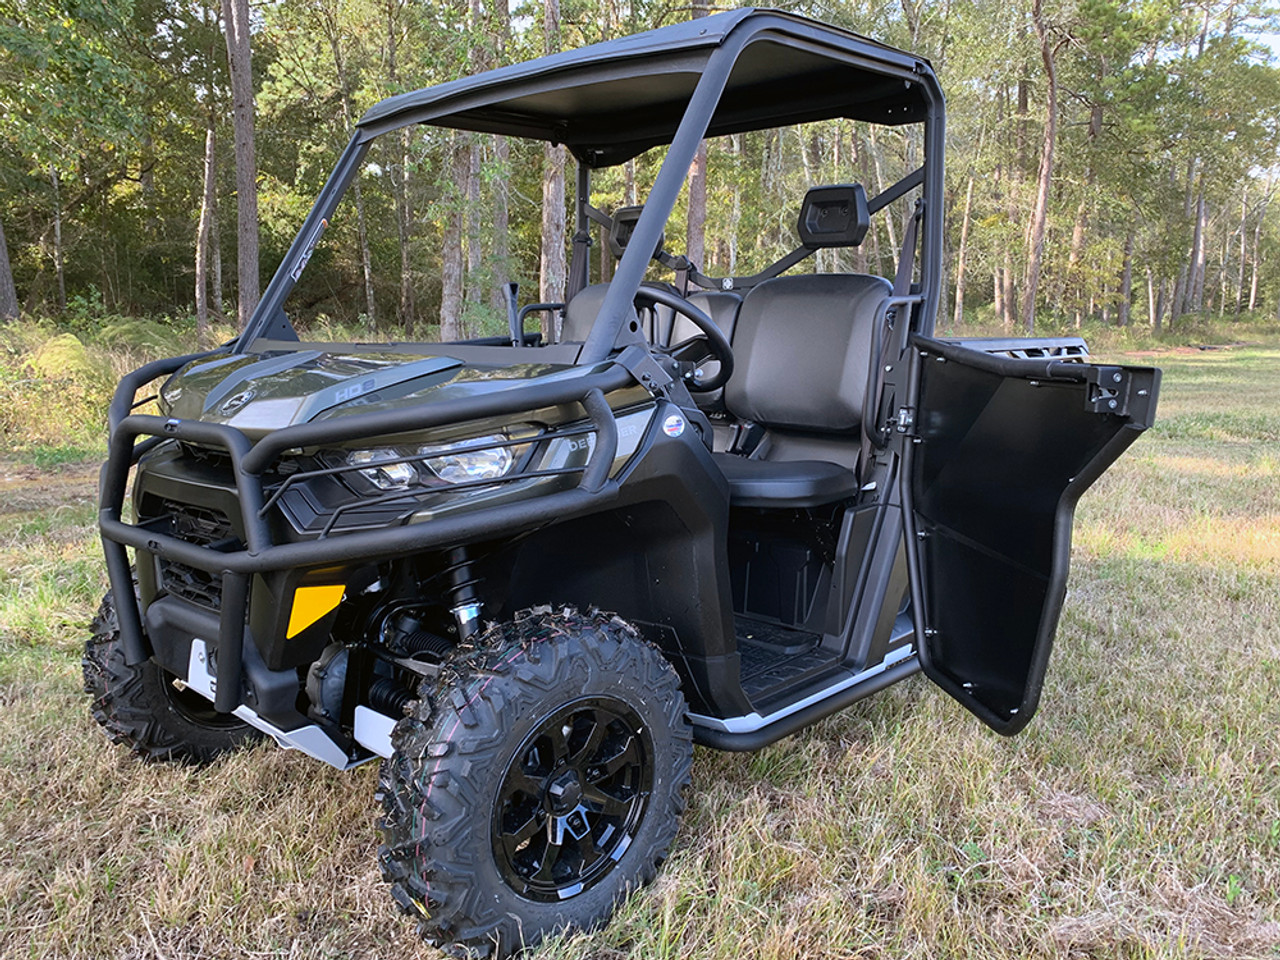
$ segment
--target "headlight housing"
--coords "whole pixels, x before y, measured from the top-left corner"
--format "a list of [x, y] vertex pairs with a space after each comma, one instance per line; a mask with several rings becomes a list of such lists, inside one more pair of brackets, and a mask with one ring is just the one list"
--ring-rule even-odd
[[387, 492], [406, 489], [417, 479], [417, 473], [411, 464], [403, 461], [405, 455], [394, 449], [387, 448], [351, 451], [347, 456], [347, 463], [353, 466], [370, 465], [358, 471], [360, 475], [380, 490]]
[[507, 441], [506, 436], [494, 434], [441, 445], [424, 445], [417, 450], [418, 454], [425, 458], [426, 467], [438, 478], [448, 483], [458, 483], [499, 479], [509, 473], [514, 465], [515, 459], [511, 446], [493, 446]]
[[479, 484], [501, 480], [517, 470], [535, 439], [535, 428], [522, 427], [513, 438], [509, 431], [442, 443], [349, 450], [327, 451], [320, 459], [331, 467], [344, 466], [355, 468], [348, 473], [348, 482], [359, 479], [381, 492], [427, 490], [462, 484]]

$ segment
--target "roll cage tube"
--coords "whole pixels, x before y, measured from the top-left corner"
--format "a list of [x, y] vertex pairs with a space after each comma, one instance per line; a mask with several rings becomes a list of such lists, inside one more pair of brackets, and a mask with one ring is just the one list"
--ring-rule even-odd
[[[769, 41], [846, 62], [857, 62], [885, 77], [899, 76], [908, 84], [918, 84], [925, 100], [923, 197], [925, 209], [920, 257], [920, 288], [924, 300], [914, 326], [918, 333], [931, 334], [940, 293], [940, 268], [942, 251], [943, 142], [945, 132], [943, 95], [929, 67], [921, 60], [901, 65], [832, 45], [829, 37], [792, 20], [765, 16], [736, 23], [710, 53], [668, 148], [667, 154], [591, 332], [578, 358], [579, 365], [600, 362], [619, 346], [640, 339], [626, 324], [652, 252], [675, 204], [698, 145], [710, 128], [732, 70], [745, 48], [753, 42]], [[246, 328], [231, 349], [243, 353], [253, 341], [265, 337], [286, 340], [298, 339], [282, 307], [311, 255], [337, 205], [354, 178], [373, 138], [406, 126], [441, 120], [487, 95], [479, 89], [448, 104], [432, 104], [380, 122], [374, 128], [358, 127], [281, 263]], [[586, 226], [579, 210], [576, 225], [580, 233]]]
[[727, 43], [712, 53], [691, 97], [631, 236], [580, 356], [580, 363], [601, 362], [614, 349], [626, 318], [634, 313], [633, 301], [683, 185], [689, 168], [708, 127], [737, 57], [745, 43], [741, 40], [731, 45]]

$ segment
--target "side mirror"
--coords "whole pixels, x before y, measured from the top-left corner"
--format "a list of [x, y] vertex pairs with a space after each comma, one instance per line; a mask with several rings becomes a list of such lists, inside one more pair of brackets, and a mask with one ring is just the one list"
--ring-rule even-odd
[[[644, 207], [638, 205], [618, 208], [612, 216], [612, 227], [609, 233], [608, 244], [611, 252], [616, 259], [621, 257], [632, 235]], [[656, 258], [663, 250], [665, 239], [665, 233], [660, 236], [652, 257]]]
[[802, 245], [811, 249], [857, 246], [863, 241], [870, 227], [870, 215], [865, 188], [860, 184], [846, 184], [814, 187], [808, 190], [803, 201], [797, 225], [797, 229]]

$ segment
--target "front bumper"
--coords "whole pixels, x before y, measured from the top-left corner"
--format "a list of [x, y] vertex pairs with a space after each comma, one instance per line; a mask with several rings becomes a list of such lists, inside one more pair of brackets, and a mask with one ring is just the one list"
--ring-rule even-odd
[[[185, 357], [149, 365], [124, 378], [111, 405], [109, 456], [102, 472], [99, 523], [112, 591], [117, 599], [122, 644], [128, 663], [140, 663], [153, 655], [139, 605], [135, 599], [127, 547], [204, 575], [209, 593], [217, 595], [217, 611], [203, 612], [188, 602], [148, 612], [148, 621], [163, 616], [182, 618], [185, 633], [210, 639], [216, 623], [215, 708], [231, 714], [242, 703], [246, 627], [251, 581], [278, 573], [368, 562], [509, 533], [592, 509], [617, 495], [617, 483], [609, 478], [618, 448], [618, 425], [604, 394], [636, 385], [627, 369], [616, 365], [570, 380], [531, 384], [487, 395], [424, 405], [418, 408], [378, 411], [283, 428], [254, 443], [233, 426], [129, 413], [137, 390], [153, 379], [171, 373], [193, 358]], [[346, 443], [569, 404], [582, 406], [596, 439], [573, 487], [515, 502], [405, 526], [324, 534], [311, 540], [286, 540], [270, 522], [274, 496], [266, 479], [285, 451]], [[226, 451], [234, 486], [227, 488], [223, 506], [238, 534], [233, 544], [192, 542], [148, 524], [125, 522], [123, 515], [129, 472], [140, 458], [168, 438]], [[508, 479], [524, 481], [538, 474], [522, 473]]]

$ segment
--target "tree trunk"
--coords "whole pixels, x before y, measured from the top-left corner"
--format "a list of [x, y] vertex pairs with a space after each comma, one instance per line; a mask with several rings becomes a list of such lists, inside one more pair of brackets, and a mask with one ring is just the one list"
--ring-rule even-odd
[[1027, 333], [1034, 332], [1036, 298], [1039, 285], [1050, 190], [1052, 177], [1057, 120], [1057, 86], [1054, 57], [1055, 53], [1049, 39], [1044, 21], [1041, 0], [1033, 0], [1033, 22], [1040, 45], [1046, 80], [1046, 119], [1035, 206], [1028, 232], [1028, 259], [1022, 301], [1022, 321]]
[[1251, 250], [1251, 271], [1249, 304], [1248, 308], [1250, 312], [1255, 311], [1257, 304], [1259, 269], [1259, 259], [1260, 237], [1267, 210], [1270, 204], [1273, 184], [1274, 168], [1268, 170], [1267, 178], [1262, 201], [1257, 212]]
[[[544, 148], [542, 192], [542, 235], [540, 261], [540, 301], [545, 302], [563, 302], [565, 295], [567, 273], [565, 243], [565, 154], [563, 146], [547, 143]], [[544, 54], [556, 53], [560, 47], [560, 0], [544, 0]], [[544, 342], [553, 339], [557, 331], [551, 328], [553, 319], [549, 312], [544, 312], [543, 327]]]
[[[365, 296], [366, 323], [373, 332], [377, 330], [376, 304], [366, 215], [359, 173], [352, 183], [353, 196], [357, 217], [357, 229]], [[349, 136], [353, 129], [353, 112], [351, 86], [347, 72], [341, 42], [341, 35], [333, 13], [326, 9], [325, 24], [338, 82], [344, 126]]]
[[[400, 286], [397, 317], [401, 335], [409, 336], [415, 327], [416, 313], [413, 279], [411, 241], [411, 218], [408, 195], [409, 134], [407, 128], [399, 131], [399, 156], [390, 170], [400, 255]], [[387, 53], [387, 78], [392, 89], [398, 88], [398, 22], [399, 0], [386, 0]], [[444, 316], [443, 299], [440, 316]], [[457, 239], [460, 246], [460, 230]], [[446, 235], [446, 252], [448, 246]]]
[[195, 303], [197, 326], [196, 336], [199, 343], [203, 344], [207, 333], [209, 317], [208, 300], [208, 269], [210, 257], [209, 243], [213, 213], [216, 202], [216, 151], [215, 116], [210, 110], [207, 115], [203, 174], [203, 190], [198, 222], [195, 256]]
[[1202, 174], [1195, 206], [1196, 216], [1193, 240], [1193, 254], [1190, 266], [1189, 289], [1189, 304], [1191, 313], [1200, 313], [1203, 309], [1207, 242], [1204, 235], [1206, 226], [1206, 208], [1204, 192], [1204, 180]]
[[[508, 184], [511, 177], [510, 146], [506, 137], [498, 135], [492, 138], [493, 160], [497, 174], [492, 180], [492, 219], [493, 229], [491, 263], [492, 273], [490, 303], [496, 313], [506, 316], [507, 306], [504, 285], [512, 280], [511, 272], [509, 231], [510, 225]], [[510, 38], [510, 13], [509, 0], [493, 0], [491, 34], [495, 44], [495, 66], [505, 62], [507, 48]]]
[[467, 162], [465, 182], [465, 204], [464, 217], [466, 233], [466, 268], [465, 299], [467, 303], [478, 305], [483, 301], [483, 279], [482, 214], [480, 191], [480, 173], [482, 161], [482, 150], [479, 135], [467, 132], [464, 136], [466, 142]]
[[1003, 328], [1008, 329], [1005, 319], [1003, 268], [998, 266], [992, 271], [993, 303], [993, 307], [996, 318]]
[[[451, 200], [446, 216], [442, 241], [441, 272], [442, 288], [440, 314], [440, 342], [447, 342], [462, 339], [461, 319], [463, 303], [464, 273], [464, 249], [462, 241], [464, 222], [462, 198], [454, 196]], [[454, 184], [463, 185], [468, 171], [470, 156], [465, 133], [454, 131], [450, 141], [451, 180]]]
[[65, 271], [64, 256], [62, 241], [62, 210], [60, 180], [57, 170], [54, 166], [50, 164], [49, 171], [53, 194], [54, 209], [53, 232], [53, 250], [57, 290], [57, 303], [59, 311], [65, 311], [66, 305]]
[[13, 320], [19, 318], [19, 306], [2, 222], [0, 222], [0, 321]]
[[[540, 264], [540, 298], [542, 302], [560, 302], [564, 299], [566, 287], [565, 164], [564, 150], [562, 146], [547, 144], [544, 149], [544, 166], [542, 186], [542, 238]], [[546, 330], [544, 334], [551, 337], [553, 331]]]
[[1127, 328], [1131, 322], [1132, 274], [1132, 263], [1135, 238], [1134, 230], [1131, 228], [1126, 238], [1124, 249], [1121, 285], [1121, 298], [1119, 308], [1119, 324]]
[[965, 202], [961, 224], [961, 233], [955, 271], [955, 288], [953, 324], [958, 329], [963, 322], [963, 315], [965, 292], [965, 274], [971, 210], [974, 185], [974, 178], [970, 176], [967, 183]]
[[1171, 329], [1176, 321], [1186, 312], [1188, 301], [1188, 280], [1190, 273], [1188, 264], [1184, 263], [1181, 267], [1177, 278], [1174, 284], [1172, 300], [1170, 306], [1169, 325]]
[[254, 123], [254, 97], [251, 59], [250, 16], [248, 0], [222, 0], [222, 4], [233, 104], [233, 121], [237, 200], [237, 247], [238, 327], [243, 330], [256, 307], [259, 299], [258, 210], [256, 187], [256, 153]]
[[1243, 293], [1247, 254], [1248, 185], [1246, 181], [1242, 198], [1241, 218], [1239, 228], [1239, 262], [1234, 294], [1234, 315], [1238, 320], [1243, 306]]
[[212, 260], [211, 295], [210, 310], [213, 317], [221, 320], [224, 316], [225, 296], [223, 257], [221, 242], [219, 211], [216, 202], [211, 212], [210, 235], [210, 252]]
[[707, 145], [704, 140], [699, 146], [689, 171], [688, 180], [688, 208], [686, 249], [685, 254], [689, 261], [701, 270], [705, 264], [705, 230], [707, 195], [706, 191]]
[[[1156, 325], [1156, 277], [1151, 270], [1151, 266], [1147, 267], [1147, 324], [1153, 329], [1158, 329]], [[1160, 283], [1164, 283], [1163, 279]]]
[[[1073, 229], [1065, 281], [1068, 284], [1075, 280], [1078, 268], [1083, 256], [1088, 214], [1086, 201], [1083, 197], [1078, 205]], [[1070, 299], [1074, 304], [1075, 323], [1078, 328], [1081, 324], [1081, 316], [1080, 301], [1078, 295], [1079, 291], [1072, 291]]]
[[734, 172], [728, 241], [727, 262], [727, 276], [732, 277], [737, 273], [739, 230], [741, 218], [741, 181], [738, 175], [741, 163], [742, 141], [740, 133], [731, 136], [731, 146], [734, 157]]
[[[485, 285], [482, 228], [483, 215], [480, 177], [483, 160], [483, 146], [479, 134], [466, 133], [468, 160], [465, 183], [466, 275], [464, 287], [466, 303], [475, 306], [483, 302]], [[486, 15], [480, 0], [470, 0], [468, 26], [471, 38], [468, 53], [469, 72], [475, 74], [493, 67], [489, 44], [493, 37], [493, 25], [486, 22]], [[475, 309], [466, 310], [468, 322], [475, 322]], [[464, 323], [464, 337], [474, 332], [468, 329], [469, 323]]]
[[[877, 218], [873, 218], [871, 224], [869, 235], [871, 243], [871, 257], [874, 263], [874, 268], [871, 272], [878, 275], [883, 273], [883, 264], [880, 246]], [[863, 143], [861, 149], [857, 150], [862, 177], [864, 184], [872, 184], [871, 150], [868, 144]]]
[[[877, 194], [885, 189], [885, 180], [881, 160], [879, 145], [876, 134], [876, 126], [872, 125], [869, 132], [870, 138], [870, 150], [875, 173]], [[883, 218], [889, 238], [890, 254], [894, 259], [894, 266], [896, 264], [899, 251], [894, 224], [894, 216], [887, 215]]]
[[507, 308], [503, 286], [512, 279], [509, 234], [510, 224], [508, 183], [511, 175], [510, 148], [509, 142], [505, 136], [493, 136], [494, 160], [498, 173], [493, 182], [493, 218], [492, 259], [493, 285], [490, 302], [496, 311], [504, 316]]
[[[700, 143], [688, 175], [688, 208], [685, 255], [694, 266], [700, 269], [705, 267], [706, 181], [708, 148], [705, 140]], [[708, 0], [693, 0], [691, 18], [698, 19], [706, 16], [708, 12]]]

